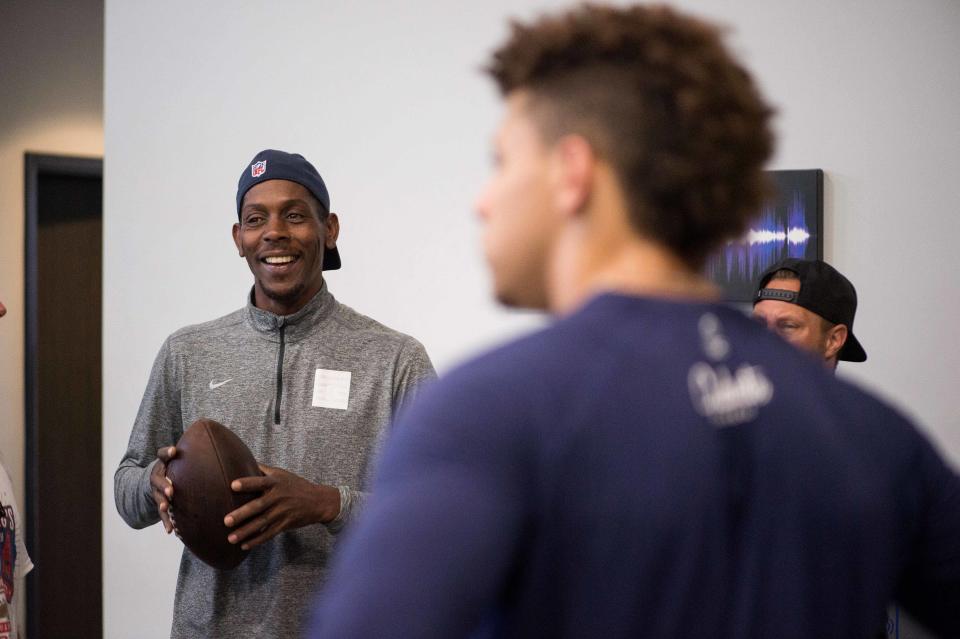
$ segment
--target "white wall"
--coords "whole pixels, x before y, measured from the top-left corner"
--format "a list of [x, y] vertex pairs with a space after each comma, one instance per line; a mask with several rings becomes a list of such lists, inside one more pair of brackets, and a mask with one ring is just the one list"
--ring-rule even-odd
[[[477, 70], [490, 48], [504, 37], [506, 15], [527, 14], [558, 2], [264, 3], [152, 3], [127, 1], [106, 3], [106, 110], [104, 364], [104, 502], [112, 502], [112, 466], [121, 457], [153, 357], [165, 336], [179, 326], [219, 316], [241, 305], [251, 280], [230, 239], [236, 178], [257, 149], [274, 147], [303, 153], [315, 163], [330, 187], [334, 210], [341, 214], [344, 270], [329, 275], [330, 287], [342, 301], [423, 341], [441, 370], [472, 351], [537, 323], [534, 318], [501, 312], [490, 301], [470, 203], [488, 174], [489, 138], [499, 114], [494, 88]], [[960, 73], [960, 6], [950, 0], [769, 2], [694, 0], [682, 3], [734, 26], [734, 41], [780, 110], [781, 149], [773, 168], [823, 168], [827, 173], [826, 256], [857, 285], [862, 300], [856, 327], [871, 361], [841, 368], [894, 400], [918, 417], [955, 460], [960, 460], [960, 413], [949, 400], [960, 382], [960, 353], [952, 339], [952, 320], [960, 315], [957, 286], [960, 258], [949, 242], [960, 233], [953, 207], [960, 169]], [[164, 637], [168, 631], [180, 544], [156, 528], [132, 532], [109, 507], [104, 512], [106, 637]]]
[[[85, 0], [68, 3], [49, 1], [0, 1], [0, 160], [0, 299], [9, 311], [0, 321], [0, 458], [10, 474], [22, 515], [24, 504], [24, 152], [100, 156], [103, 151], [102, 91], [103, 87], [103, 4], [101, 0]], [[23, 605], [26, 598], [18, 595]]]

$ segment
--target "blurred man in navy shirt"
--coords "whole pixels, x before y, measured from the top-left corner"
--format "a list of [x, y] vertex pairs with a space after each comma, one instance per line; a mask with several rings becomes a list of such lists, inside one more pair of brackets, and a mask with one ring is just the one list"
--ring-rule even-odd
[[773, 148], [768, 108], [746, 70], [728, 53], [715, 26], [663, 7], [585, 7], [514, 27], [509, 41], [494, 53], [489, 69], [506, 99], [505, 115], [496, 137], [494, 174], [477, 202], [496, 297], [505, 304], [547, 310], [556, 317], [550, 326], [471, 361], [450, 373], [401, 416], [384, 452], [370, 505], [343, 547], [313, 616], [311, 637], [778, 637], [868, 637], [883, 625], [887, 602], [897, 600], [930, 627], [949, 636], [960, 636], [960, 480], [910, 422], [718, 300], [700, 273], [706, 256], [726, 240], [740, 235], [768, 192], [762, 168]]

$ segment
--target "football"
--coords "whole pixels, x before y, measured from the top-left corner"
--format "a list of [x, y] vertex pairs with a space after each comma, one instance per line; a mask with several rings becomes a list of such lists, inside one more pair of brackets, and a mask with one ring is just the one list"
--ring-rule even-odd
[[174, 493], [170, 503], [175, 530], [180, 539], [197, 557], [209, 565], [219, 569], [232, 569], [241, 563], [248, 553], [240, 548], [240, 544], [229, 544], [227, 537], [231, 530], [222, 522], [226, 515], [258, 496], [258, 493], [237, 493], [230, 488], [231, 482], [239, 477], [263, 476], [251, 451], [238, 436], [222, 424], [209, 419], [199, 419], [188, 428], [176, 444], [176, 456], [167, 463], [166, 475], [173, 485]]

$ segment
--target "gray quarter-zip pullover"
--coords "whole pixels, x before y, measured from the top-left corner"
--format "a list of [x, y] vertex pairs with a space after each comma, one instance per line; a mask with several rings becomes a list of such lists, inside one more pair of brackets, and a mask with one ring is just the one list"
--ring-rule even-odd
[[251, 551], [244, 563], [229, 572], [211, 568], [184, 548], [178, 579], [171, 636], [175, 638], [220, 637], [298, 637], [305, 603], [323, 580], [335, 535], [362, 503], [372, 461], [394, 411], [409, 398], [417, 385], [436, 376], [423, 346], [413, 338], [390, 329], [336, 301], [325, 286], [300, 312], [280, 317], [251, 305], [216, 320], [178, 330], [165, 341], [156, 359], [130, 437], [128, 448], [115, 474], [115, 498], [119, 513], [131, 527], [141, 528], [160, 521], [148, 481], [159, 447], [175, 444], [186, 427], [203, 416], [228, 426], [245, 442], [260, 463], [285, 469], [313, 482], [339, 487], [342, 511], [334, 522], [287, 531]]

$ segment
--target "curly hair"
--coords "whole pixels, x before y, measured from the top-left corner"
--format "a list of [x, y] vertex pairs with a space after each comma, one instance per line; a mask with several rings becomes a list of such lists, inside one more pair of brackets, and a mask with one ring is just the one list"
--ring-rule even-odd
[[694, 269], [700, 269], [708, 254], [723, 241], [741, 235], [750, 219], [758, 212], [770, 189], [762, 167], [772, 152], [773, 138], [768, 122], [774, 111], [764, 102], [746, 70], [725, 50], [718, 28], [660, 5], [619, 8], [588, 4], [561, 15], [544, 17], [530, 25], [513, 22], [511, 38], [493, 54], [487, 69], [505, 96], [517, 90], [529, 94], [529, 111], [542, 135], [550, 143], [571, 132], [585, 136], [597, 154], [612, 163], [629, 203], [631, 225], [641, 234], [667, 246]]

